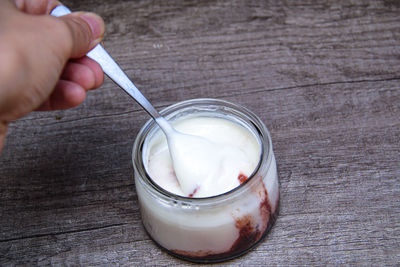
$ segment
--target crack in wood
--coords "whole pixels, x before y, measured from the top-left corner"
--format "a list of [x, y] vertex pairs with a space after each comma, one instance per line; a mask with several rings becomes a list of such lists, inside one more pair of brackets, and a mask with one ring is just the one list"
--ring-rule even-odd
[[122, 226], [129, 225], [128, 223], [119, 223], [117, 224], [113, 224], [99, 227], [95, 227], [91, 228], [74, 230], [57, 232], [53, 233], [49, 233], [39, 234], [27, 236], [23, 236], [15, 238], [4, 239], [0, 240], [0, 244], [1, 243], [16, 241], [27, 239], [38, 238], [40, 238], [48, 236], [56, 236], [69, 234], [87, 232], [101, 230], [109, 228], [118, 227]]

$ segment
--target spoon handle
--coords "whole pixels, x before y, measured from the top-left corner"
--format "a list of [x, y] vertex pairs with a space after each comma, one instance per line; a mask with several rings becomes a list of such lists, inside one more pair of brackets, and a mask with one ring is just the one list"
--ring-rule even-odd
[[[96, 61], [102, 68], [104, 73], [127, 93], [135, 100], [155, 119], [160, 117], [160, 115], [157, 111], [147, 99], [137, 88], [127, 76], [126, 74], [102, 46], [98, 43], [87, 55], [88, 57]], [[66, 6], [58, 5], [51, 13], [51, 15], [58, 17], [72, 13]]]

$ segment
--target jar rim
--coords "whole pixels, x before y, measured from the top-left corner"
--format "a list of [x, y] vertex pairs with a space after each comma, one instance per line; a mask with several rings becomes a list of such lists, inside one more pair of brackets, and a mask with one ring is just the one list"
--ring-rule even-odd
[[183, 101], [176, 103], [165, 108], [160, 111], [160, 115], [165, 116], [188, 107], [200, 107], [205, 105], [219, 107], [223, 107], [231, 111], [235, 111], [236, 115], [241, 115], [251, 123], [251, 127], [255, 129], [257, 136], [260, 141], [261, 148], [259, 161], [256, 167], [247, 180], [236, 187], [223, 193], [217, 195], [205, 197], [189, 197], [175, 194], [164, 189], [156, 183], [153, 180], [148, 173], [143, 162], [142, 151], [147, 136], [153, 128], [157, 125], [152, 117], [143, 125], [136, 137], [133, 147], [132, 156], [132, 160], [135, 170], [135, 174], [138, 173], [139, 181], [148, 185], [153, 193], [161, 197], [180, 201], [193, 203], [194, 202], [198, 203], [206, 201], [214, 201], [223, 200], [226, 198], [231, 196], [237, 192], [239, 193], [255, 180], [254, 178], [259, 171], [265, 161], [265, 163], [268, 170], [271, 164], [273, 151], [271, 138], [268, 130], [264, 124], [255, 113], [244, 107], [225, 100], [210, 98], [197, 98]]

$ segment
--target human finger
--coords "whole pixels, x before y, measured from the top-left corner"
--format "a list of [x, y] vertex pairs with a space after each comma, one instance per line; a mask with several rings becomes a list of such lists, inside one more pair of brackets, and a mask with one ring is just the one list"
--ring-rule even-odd
[[68, 62], [65, 67], [61, 76], [61, 79], [64, 80], [71, 81], [80, 85], [83, 89], [88, 90], [94, 88], [95, 84], [95, 75], [93, 71], [87, 66], [86, 65], [74, 62]]
[[93, 13], [81, 12], [76, 12], [68, 15], [57, 18], [64, 22], [65, 27], [64, 28], [63, 38], [66, 44], [66, 48], [70, 58], [79, 58], [83, 56], [102, 40], [104, 34], [105, 28], [104, 22], [101, 17]]
[[104, 80], [104, 75], [103, 71], [101, 67], [97, 62], [90, 58], [86, 56], [83, 57], [78, 59], [71, 60], [73, 62], [81, 64], [82, 64], [90, 68], [94, 74], [95, 79], [95, 83], [93, 89], [100, 87], [103, 84]]
[[82, 103], [86, 97], [86, 93], [85, 89], [78, 84], [71, 81], [59, 80], [54, 90], [50, 96], [37, 110], [39, 111], [58, 110], [70, 108], [74, 107]]
[[39, 1], [31, 0], [14, 0], [16, 7], [21, 11], [25, 13], [37, 15], [50, 14], [50, 12], [57, 6], [62, 4], [59, 1], [55, 0], [43, 0]]

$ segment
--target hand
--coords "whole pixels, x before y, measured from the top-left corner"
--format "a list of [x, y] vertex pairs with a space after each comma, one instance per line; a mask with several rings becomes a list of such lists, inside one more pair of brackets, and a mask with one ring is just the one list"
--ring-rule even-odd
[[98, 87], [102, 84], [104, 77], [101, 67], [94, 61], [84, 55], [100, 42], [104, 33], [104, 22], [96, 14], [79, 12], [58, 18], [48, 15], [54, 7], [61, 4], [54, 0], [0, 0], [0, 7], [0, 142], [0, 151], [4, 142], [8, 123], [21, 117], [34, 110], [50, 110], [71, 108], [78, 105], [84, 101], [87, 91]]

